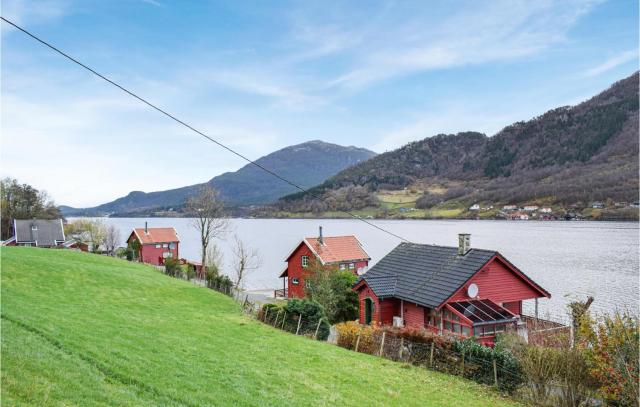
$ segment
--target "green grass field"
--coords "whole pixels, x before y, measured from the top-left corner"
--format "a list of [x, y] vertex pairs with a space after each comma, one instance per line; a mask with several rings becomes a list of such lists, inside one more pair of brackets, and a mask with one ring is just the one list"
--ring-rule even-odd
[[459, 378], [348, 351], [332, 345], [285, 333], [259, 323], [242, 314], [234, 301], [213, 291], [167, 277], [149, 267], [116, 259], [70, 251], [3, 247], [1, 252], [2, 314], [2, 405], [190, 405], [328, 405], [505, 406], [517, 403], [499, 397], [490, 389]]

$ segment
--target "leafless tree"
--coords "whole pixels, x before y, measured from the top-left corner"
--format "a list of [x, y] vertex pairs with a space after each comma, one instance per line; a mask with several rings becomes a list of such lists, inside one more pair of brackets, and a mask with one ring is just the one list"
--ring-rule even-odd
[[113, 256], [116, 248], [120, 242], [120, 234], [118, 229], [113, 225], [109, 225], [106, 229], [105, 242], [105, 246], [107, 251], [110, 256]]
[[233, 251], [235, 259], [234, 265], [235, 279], [235, 285], [237, 289], [242, 289], [246, 278], [248, 274], [260, 267], [262, 260], [258, 251], [254, 248], [249, 247], [237, 235], [234, 237], [235, 243]]
[[201, 248], [201, 261], [203, 268], [200, 273], [199, 278], [203, 278], [204, 272], [204, 268], [207, 262], [207, 256], [208, 248], [212, 240], [221, 236], [225, 233], [228, 225], [228, 220], [224, 214], [224, 206], [215, 189], [209, 186], [203, 186], [196, 195], [189, 198], [186, 204], [186, 211], [192, 219], [191, 224], [199, 233]]

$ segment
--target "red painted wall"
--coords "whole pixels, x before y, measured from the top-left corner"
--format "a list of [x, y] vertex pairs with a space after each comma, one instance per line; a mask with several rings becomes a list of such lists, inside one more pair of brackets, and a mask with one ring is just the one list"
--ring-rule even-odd
[[424, 328], [424, 315], [425, 310], [422, 306], [411, 303], [404, 302], [404, 323], [406, 327], [415, 328]]
[[[309, 256], [310, 262], [313, 260], [314, 256], [310, 249], [304, 244], [300, 244], [293, 254], [290, 257], [288, 263], [288, 294], [289, 298], [304, 298], [304, 280], [305, 276], [308, 272], [308, 270], [302, 267], [302, 256]], [[298, 285], [293, 284], [293, 279], [296, 278], [300, 281]]]
[[449, 300], [448, 302], [466, 300], [470, 299], [467, 295], [467, 288], [471, 283], [475, 283], [479, 289], [478, 299], [489, 299], [496, 303], [514, 302], [529, 299], [538, 298], [539, 294], [527, 283], [521, 278], [510, 270], [498, 259], [494, 260], [473, 276], [462, 289]]
[[[306, 244], [301, 243], [289, 258], [288, 263], [288, 280], [287, 284], [289, 298], [303, 298], [305, 295], [304, 282], [305, 278], [312, 269], [312, 263], [316, 257]], [[349, 262], [345, 262], [347, 265], [347, 270], [356, 273], [358, 268], [366, 267], [368, 265], [368, 261], [355, 262], [355, 267], [353, 270], [349, 270], [348, 267]], [[309, 258], [310, 265], [308, 269], [302, 268], [302, 256], [308, 256]], [[337, 268], [339, 267], [339, 263], [325, 266]], [[293, 279], [296, 278], [300, 281], [298, 285], [293, 284]]]
[[503, 303], [502, 305], [503, 307], [511, 312], [516, 315], [521, 315], [522, 311], [522, 301], [514, 301], [516, 302], [511, 302]]
[[174, 258], [179, 258], [179, 242], [175, 242], [175, 249], [164, 248], [162, 243], [160, 248], [156, 248], [156, 244], [142, 245], [140, 249], [141, 255], [141, 261], [145, 263], [156, 265], [160, 265], [164, 264], [163, 253], [166, 252], [171, 252]]

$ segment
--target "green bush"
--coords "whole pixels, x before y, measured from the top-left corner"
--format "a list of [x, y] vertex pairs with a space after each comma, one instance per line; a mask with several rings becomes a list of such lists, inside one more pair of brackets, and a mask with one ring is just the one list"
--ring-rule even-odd
[[169, 257], [171, 258], [166, 258], [164, 262], [165, 270], [165, 274], [170, 275], [168, 276], [180, 278], [182, 273], [182, 269], [179, 260], [175, 258]]
[[513, 392], [524, 383], [525, 377], [523, 373], [519, 362], [515, 355], [508, 351], [494, 348], [490, 348], [479, 344], [472, 338], [466, 340], [454, 342], [454, 350], [460, 354], [464, 353], [465, 361], [465, 369], [464, 376], [479, 383], [490, 385], [494, 385], [495, 381], [494, 375], [493, 362], [495, 359], [496, 363], [499, 389], [511, 393]]
[[[324, 340], [328, 337], [330, 328], [325, 312], [321, 305], [314, 301], [303, 299], [292, 299], [281, 305], [277, 304], [264, 304], [260, 312], [259, 318], [268, 324], [275, 324], [277, 317], [277, 322], [276, 327], [294, 333], [297, 331], [298, 321], [301, 315], [301, 328], [299, 333], [303, 335], [313, 336], [317, 327], [318, 333], [317, 339]], [[322, 320], [319, 327], [318, 322]]]

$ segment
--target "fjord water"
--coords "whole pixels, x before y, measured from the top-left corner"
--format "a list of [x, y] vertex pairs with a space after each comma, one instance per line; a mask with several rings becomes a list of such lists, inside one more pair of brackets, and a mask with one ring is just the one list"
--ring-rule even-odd
[[[458, 233], [471, 233], [471, 247], [497, 250], [552, 294], [551, 300], [540, 300], [541, 316], [561, 317], [566, 315], [566, 303], [574, 299], [583, 299], [590, 294], [596, 298], [592, 308], [598, 312], [609, 312], [615, 309], [638, 311], [640, 265], [638, 252], [640, 244], [638, 223], [628, 222], [452, 221], [419, 220], [376, 220], [371, 222], [415, 243], [456, 246]], [[351, 234], [356, 235], [372, 258], [371, 266], [397, 245], [399, 240], [357, 220], [324, 219], [320, 220], [244, 219], [232, 219], [226, 238], [216, 241], [224, 255], [223, 273], [231, 274], [233, 261], [232, 243], [234, 234], [259, 251], [263, 260], [260, 268], [249, 274], [245, 288], [256, 290], [282, 288], [282, 280], [277, 277], [285, 268], [285, 259], [303, 237], [317, 236], [318, 226], [322, 225], [325, 236]], [[145, 220], [150, 227], [175, 227], [181, 240], [180, 256], [188, 259], [199, 260], [199, 240], [197, 232], [186, 218], [105, 218], [105, 223], [115, 225], [120, 231], [123, 245], [133, 227], [144, 227]], [[525, 311], [532, 312], [533, 302], [525, 303]]]

